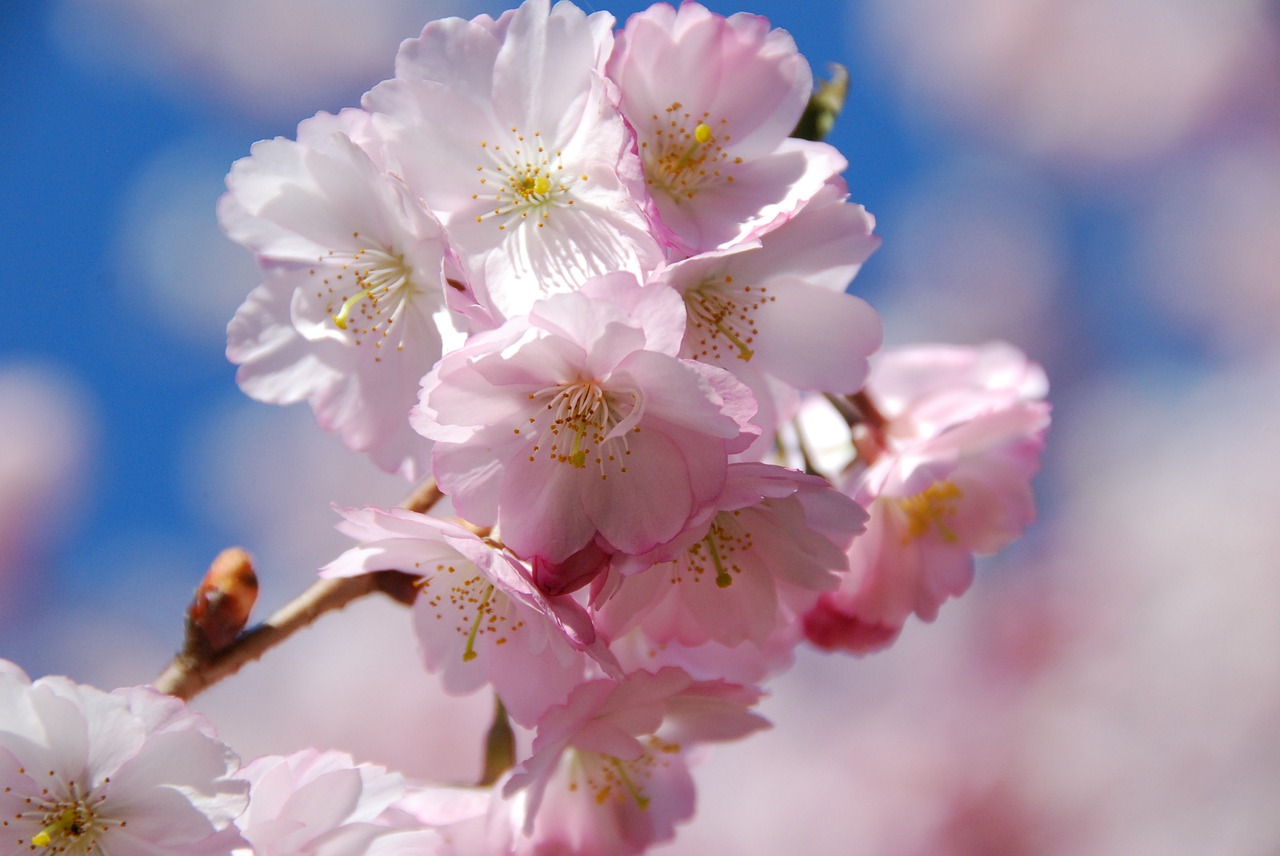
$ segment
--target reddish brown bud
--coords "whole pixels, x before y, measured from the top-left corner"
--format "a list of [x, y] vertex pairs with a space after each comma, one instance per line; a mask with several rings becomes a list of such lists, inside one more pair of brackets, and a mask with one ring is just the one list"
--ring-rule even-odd
[[215, 653], [229, 646], [246, 626], [258, 593], [258, 583], [249, 555], [241, 548], [228, 548], [216, 557], [196, 591], [187, 613], [187, 629], [185, 649], [188, 653]]

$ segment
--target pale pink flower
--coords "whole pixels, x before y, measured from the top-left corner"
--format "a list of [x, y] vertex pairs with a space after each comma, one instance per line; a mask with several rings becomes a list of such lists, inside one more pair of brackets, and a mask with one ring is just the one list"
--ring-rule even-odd
[[529, 0], [497, 21], [482, 16], [470, 22], [454, 18], [430, 22], [419, 38], [405, 42], [396, 61], [396, 76], [368, 93], [364, 102], [385, 137], [387, 154], [416, 193], [441, 217], [487, 305], [505, 318], [524, 314], [539, 297], [575, 288], [591, 277], [620, 269], [641, 276], [660, 262], [661, 254], [636, 197], [643, 194], [633, 137], [613, 103], [601, 66], [612, 45], [612, 16], [602, 12], [588, 16], [569, 3]]
[[237, 775], [250, 784], [250, 802], [236, 823], [245, 839], [252, 845], [251, 856], [367, 856], [374, 841], [400, 829], [418, 825], [408, 816], [388, 811], [406, 790], [402, 775], [371, 764], [358, 764], [346, 753], [306, 749], [288, 756], [266, 756], [249, 763]]
[[339, 432], [348, 447], [369, 453], [378, 466], [416, 480], [424, 472], [430, 446], [406, 423], [421, 377], [441, 355], [445, 307], [448, 299], [464, 311], [474, 303], [447, 246], [440, 225], [398, 181], [382, 171], [374, 155], [368, 115], [351, 109], [336, 117], [322, 114], [299, 125], [297, 142], [281, 138], [255, 143], [250, 157], [237, 161], [227, 179], [228, 191], [218, 205], [221, 224], [231, 238], [255, 251], [265, 271], [265, 281], [245, 300], [228, 327], [228, 359], [240, 365], [236, 380], [248, 395], [273, 404], [309, 402], [322, 429]]
[[[467, 856], [485, 853], [502, 853], [501, 848], [491, 846], [489, 832], [489, 817], [499, 796], [493, 787], [436, 786], [419, 784], [411, 785], [405, 796], [396, 803], [396, 810], [402, 811], [434, 831], [441, 843], [425, 853], [443, 856]], [[405, 850], [406, 856], [415, 856], [414, 851]]]
[[722, 490], [729, 455], [746, 447], [757, 433], [748, 423], [755, 406], [749, 391], [724, 370], [677, 357], [684, 320], [684, 305], [674, 290], [658, 285], [641, 288], [629, 274], [619, 273], [587, 282], [582, 291], [552, 296], [536, 305], [528, 319], [516, 319], [445, 357], [423, 381], [421, 404], [413, 411], [414, 426], [435, 442], [433, 473], [461, 516], [478, 525], [497, 525], [501, 540], [522, 558], [560, 564], [595, 541], [604, 551], [645, 552], [676, 536], [691, 517]]
[[714, 250], [670, 265], [657, 278], [678, 290], [684, 298], [689, 318], [680, 356], [717, 365], [735, 374], [753, 390], [761, 406], [756, 418], [764, 437], [772, 436], [781, 421], [798, 407], [799, 390], [819, 390], [835, 393], [853, 393], [861, 389], [867, 375], [868, 357], [880, 347], [883, 333], [879, 316], [864, 300], [844, 292], [862, 264], [879, 245], [880, 237], [873, 235], [874, 219], [860, 206], [846, 201], [843, 181], [830, 184], [789, 221], [755, 241], [724, 250]]
[[788, 32], [771, 29], [766, 19], [743, 13], [724, 18], [693, 2], [683, 2], [678, 10], [663, 2], [631, 17], [619, 35], [607, 72], [620, 91], [622, 112], [635, 130], [648, 189], [670, 243], [687, 252], [698, 252], [750, 239], [791, 216], [847, 165], [843, 157], [829, 145], [789, 138], [811, 94], [812, 74]]
[[805, 620], [807, 637], [821, 647], [865, 652], [893, 642], [911, 613], [931, 622], [945, 599], [962, 594], [973, 580], [974, 554], [993, 554], [1019, 536], [1035, 518], [1035, 503], [1029, 480], [1038, 471], [1050, 407], [1040, 400], [1047, 387], [1042, 370], [1008, 345], [989, 345], [983, 348], [924, 347], [886, 353], [873, 367], [867, 391], [886, 421], [867, 438], [876, 456], [868, 468], [856, 473], [847, 489], [871, 512], [867, 530], [850, 548], [850, 573], [838, 591], [824, 594]]
[[528, 569], [510, 556], [458, 525], [406, 510], [348, 510], [338, 528], [361, 543], [323, 568], [324, 576], [349, 576], [381, 570], [397, 570], [417, 576], [419, 592], [413, 607], [415, 628], [428, 671], [441, 673], [445, 690], [456, 695], [468, 694], [491, 685], [515, 720], [530, 725], [548, 708], [565, 700], [571, 690], [587, 677], [590, 664], [617, 674], [617, 667], [584, 608], [568, 597], [547, 598], [532, 582]]
[[655, 673], [635, 672], [621, 683], [599, 680], [580, 685], [564, 706], [550, 710], [539, 723], [531, 756], [508, 777], [501, 793], [507, 802], [496, 804], [490, 820], [492, 840], [503, 842], [502, 852], [518, 854], [634, 854], [673, 836], [675, 824], [693, 816], [694, 792], [686, 756], [697, 745], [738, 739], [767, 726], [766, 721], [748, 709], [759, 699], [759, 691], [718, 681], [697, 682], [680, 669], [668, 668]]
[[748, 641], [759, 649], [814, 605], [820, 592], [834, 589], [849, 564], [845, 552], [866, 521], [866, 512], [853, 500], [835, 490], [825, 479], [766, 464], [740, 463], [730, 465], [725, 489], [676, 539], [644, 555], [615, 558], [614, 574], [601, 596], [598, 625], [611, 638], [637, 626], [654, 645], [673, 643], [690, 648], [712, 641], [729, 648]]
[[188, 711], [180, 701], [143, 687], [121, 689], [109, 693], [59, 677], [46, 677], [33, 682], [13, 664], [0, 660], [0, 853], [121, 854], [125, 856], [229, 854], [241, 842], [231, 822], [245, 807], [247, 786], [231, 777], [239, 763], [202, 717]]
[[729, 647], [713, 640], [693, 645], [685, 645], [674, 641], [656, 642], [638, 625], [620, 636], [610, 639], [609, 646], [625, 672], [642, 671], [654, 672], [669, 666], [680, 668], [698, 680], [722, 680], [745, 685], [758, 684], [789, 669], [794, 663], [796, 646], [805, 639], [801, 622], [793, 621], [781, 625], [762, 642], [748, 640]]

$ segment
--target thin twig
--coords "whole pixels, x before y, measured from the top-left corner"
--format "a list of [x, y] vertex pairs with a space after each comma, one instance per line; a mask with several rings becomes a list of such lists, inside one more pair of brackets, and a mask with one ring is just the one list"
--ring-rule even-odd
[[[236, 672], [245, 664], [255, 660], [299, 630], [309, 625], [323, 614], [340, 609], [355, 600], [375, 592], [382, 592], [400, 601], [405, 602], [405, 574], [389, 570], [351, 577], [320, 579], [261, 624], [243, 633], [222, 651], [203, 653], [180, 652], [152, 684], [157, 690], [188, 701], [205, 689]], [[402, 507], [421, 513], [428, 511], [444, 496], [432, 479], [400, 503]]]

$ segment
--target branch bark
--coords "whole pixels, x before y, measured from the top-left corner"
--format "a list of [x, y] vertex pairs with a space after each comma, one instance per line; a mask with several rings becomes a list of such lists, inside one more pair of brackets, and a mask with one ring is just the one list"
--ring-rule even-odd
[[[353, 601], [375, 592], [382, 592], [401, 602], [412, 602], [412, 576], [397, 571], [388, 570], [354, 577], [320, 579], [261, 624], [242, 633], [229, 645], [218, 651], [184, 651], [177, 655], [152, 684], [157, 690], [188, 701], [205, 689], [236, 672], [247, 663], [256, 660], [299, 630], [309, 625], [323, 614], [340, 609]], [[429, 511], [443, 496], [434, 481], [428, 481], [401, 503], [402, 507], [422, 513]]]

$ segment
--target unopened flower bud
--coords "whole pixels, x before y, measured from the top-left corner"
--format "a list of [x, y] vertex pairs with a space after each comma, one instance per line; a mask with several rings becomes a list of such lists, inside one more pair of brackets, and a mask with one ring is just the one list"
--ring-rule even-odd
[[196, 591], [187, 613], [186, 652], [206, 651], [212, 653], [225, 649], [237, 638], [247, 623], [258, 593], [258, 583], [249, 555], [241, 548], [228, 548], [216, 557]]

